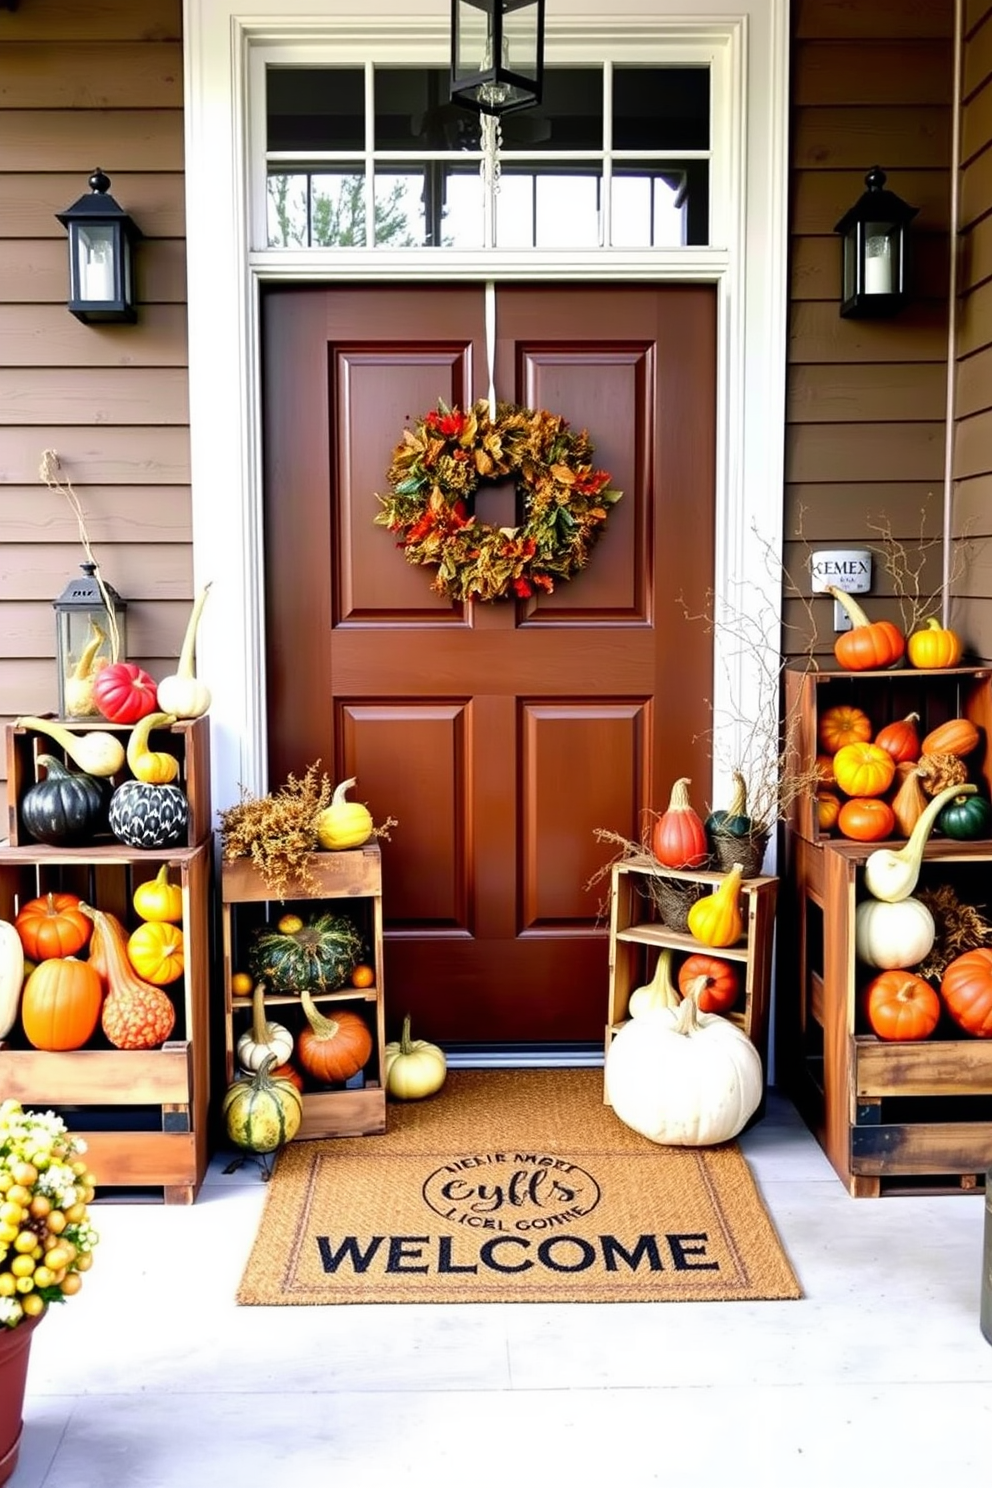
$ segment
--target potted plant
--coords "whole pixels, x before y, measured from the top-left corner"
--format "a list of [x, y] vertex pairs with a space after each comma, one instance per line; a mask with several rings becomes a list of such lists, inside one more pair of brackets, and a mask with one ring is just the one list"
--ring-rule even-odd
[[98, 1237], [89, 1221], [87, 1206], [94, 1196], [93, 1177], [82, 1158], [86, 1143], [69, 1133], [62, 1118], [51, 1112], [25, 1111], [15, 1099], [0, 1102], [0, 1483], [6, 1482], [16, 1467], [22, 1426], [22, 1411], [32, 1333], [51, 1305], [79, 1292]]

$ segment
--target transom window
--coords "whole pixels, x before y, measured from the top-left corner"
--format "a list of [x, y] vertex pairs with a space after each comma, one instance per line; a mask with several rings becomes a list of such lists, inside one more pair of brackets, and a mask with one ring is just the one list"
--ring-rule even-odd
[[545, 68], [542, 105], [503, 118], [496, 180], [489, 186], [483, 176], [480, 118], [448, 99], [448, 69], [406, 66], [298, 67], [270, 65], [265, 69], [266, 221], [269, 248], [666, 248], [709, 245], [712, 131], [710, 67], [606, 64]]

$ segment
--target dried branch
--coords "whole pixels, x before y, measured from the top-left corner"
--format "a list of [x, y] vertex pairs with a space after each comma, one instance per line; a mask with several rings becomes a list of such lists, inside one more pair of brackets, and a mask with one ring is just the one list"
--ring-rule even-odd
[[940, 613], [948, 592], [965, 574], [974, 545], [970, 535], [970, 524], [962, 535], [954, 539], [951, 545], [951, 563], [947, 575], [935, 589], [927, 589], [923, 583], [929, 566], [928, 555], [935, 549], [940, 553], [943, 547], [943, 535], [927, 535], [928, 504], [932, 497], [932, 491], [921, 508], [919, 532], [911, 547], [894, 535], [891, 520], [885, 513], [865, 518], [867, 527], [878, 539], [867, 544], [889, 576], [899, 605], [902, 627], [906, 636], [923, 626], [929, 617]]
[[109, 598], [99, 565], [93, 553], [80, 500], [69, 479], [60, 477], [61, 463], [56, 450], [48, 449], [43, 452], [39, 470], [39, 477], [49, 488], [65, 497], [76, 519], [80, 540], [88, 562], [93, 565], [95, 580], [107, 614], [110, 645], [110, 661], [117, 662], [120, 658], [120, 639], [115, 610]]

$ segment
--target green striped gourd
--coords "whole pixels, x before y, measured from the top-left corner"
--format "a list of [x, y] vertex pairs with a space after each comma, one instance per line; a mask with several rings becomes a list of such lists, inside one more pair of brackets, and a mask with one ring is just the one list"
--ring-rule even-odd
[[362, 937], [351, 920], [346, 917], [325, 913], [317, 916], [299, 930], [284, 932], [273, 926], [264, 927], [256, 935], [249, 953], [250, 970], [256, 979], [263, 979], [273, 992], [298, 992], [305, 988], [314, 991], [333, 991], [345, 986], [363, 951]]
[[226, 1091], [222, 1104], [222, 1114], [228, 1136], [236, 1146], [255, 1153], [273, 1152], [291, 1140], [299, 1130], [303, 1113], [302, 1096], [289, 1079], [273, 1078], [271, 1073], [277, 1062], [274, 1056], [269, 1056], [264, 1065], [250, 1078], [237, 1079]]

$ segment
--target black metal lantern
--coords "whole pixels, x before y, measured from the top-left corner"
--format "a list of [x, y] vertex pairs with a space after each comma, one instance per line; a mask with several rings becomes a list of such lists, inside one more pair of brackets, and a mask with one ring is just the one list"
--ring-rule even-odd
[[540, 103], [542, 91], [545, 0], [452, 0], [451, 100], [479, 112], [498, 116]]
[[886, 173], [876, 165], [865, 176], [866, 191], [836, 224], [835, 231], [842, 235], [842, 282], [841, 315], [850, 318], [879, 318], [895, 315], [907, 302], [907, 228], [920, 210], [909, 206], [894, 193], [885, 189]]
[[70, 207], [55, 216], [68, 229], [70, 280], [69, 311], [86, 323], [135, 322], [131, 254], [132, 244], [143, 235], [130, 217], [109, 194], [110, 178], [98, 168], [89, 178], [90, 193], [81, 197]]
[[97, 564], [85, 561], [81, 566], [82, 577], [71, 579], [53, 605], [56, 615], [56, 643], [59, 715], [64, 718], [87, 717], [99, 712], [93, 699], [92, 686], [98, 671], [111, 660], [126, 658], [126, 603], [112, 586], [97, 576]]

